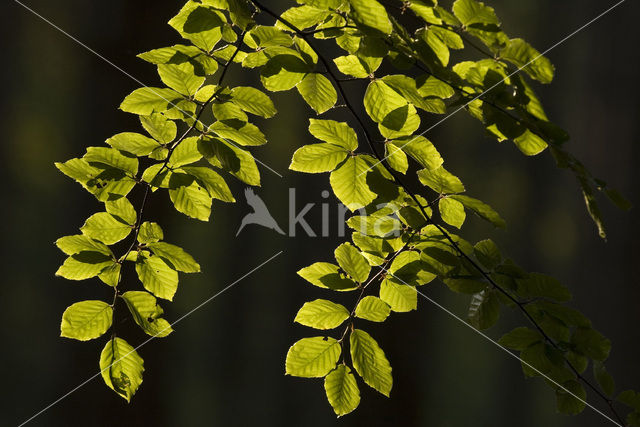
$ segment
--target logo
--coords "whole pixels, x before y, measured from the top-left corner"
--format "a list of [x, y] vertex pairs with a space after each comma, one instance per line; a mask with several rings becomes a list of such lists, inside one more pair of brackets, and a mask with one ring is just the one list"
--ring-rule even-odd
[[270, 213], [265, 203], [259, 196], [255, 194], [252, 188], [246, 188], [244, 192], [247, 203], [253, 210], [253, 212], [246, 215], [242, 220], [239, 228], [236, 234], [237, 237], [245, 226], [251, 224], [255, 224], [274, 230], [283, 235], [285, 234]]
[[[244, 192], [247, 203], [253, 211], [244, 216], [236, 233], [237, 237], [246, 226], [254, 224], [273, 230], [280, 234], [290, 237], [296, 237], [296, 232], [300, 229], [309, 237], [329, 237], [333, 232], [337, 232], [337, 237], [344, 237], [347, 231], [345, 221], [351, 213], [361, 221], [359, 225], [355, 222], [350, 221], [350, 227], [362, 230], [367, 229], [377, 235], [395, 234], [400, 232], [400, 228], [394, 227], [394, 221], [384, 215], [375, 218], [367, 217], [366, 209], [356, 209], [351, 212], [343, 203], [337, 203], [335, 214], [331, 213], [331, 203], [327, 200], [330, 196], [329, 191], [322, 191], [321, 196], [324, 201], [320, 204], [320, 220], [319, 225], [321, 229], [320, 234], [313, 229], [305, 217], [316, 207], [319, 203], [307, 203], [298, 211], [296, 201], [296, 188], [289, 188], [288, 225], [287, 232], [283, 231], [271, 214], [264, 201], [256, 194], [252, 188], [246, 188]], [[375, 209], [381, 209], [386, 204], [379, 204]], [[400, 223], [393, 213], [395, 224]]]

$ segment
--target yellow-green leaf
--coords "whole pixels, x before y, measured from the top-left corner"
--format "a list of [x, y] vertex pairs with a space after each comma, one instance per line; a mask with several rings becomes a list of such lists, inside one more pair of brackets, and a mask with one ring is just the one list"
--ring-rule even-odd
[[311, 378], [316, 377], [323, 377], [335, 368], [341, 353], [341, 345], [336, 339], [329, 337], [313, 337], [311, 338], [304, 338], [295, 343], [288, 351], [285, 364], [286, 374], [294, 376]]
[[115, 337], [108, 341], [101, 353], [100, 360], [100, 368], [103, 379], [108, 386], [129, 402], [138, 389], [142, 382], [142, 374], [144, 370], [144, 362], [132, 346], [123, 339]]
[[110, 328], [112, 323], [113, 311], [111, 306], [103, 301], [93, 300], [89, 300], [76, 303], [68, 307], [63, 313], [61, 325], [61, 337], [71, 338], [83, 341], [94, 339], [100, 337]]

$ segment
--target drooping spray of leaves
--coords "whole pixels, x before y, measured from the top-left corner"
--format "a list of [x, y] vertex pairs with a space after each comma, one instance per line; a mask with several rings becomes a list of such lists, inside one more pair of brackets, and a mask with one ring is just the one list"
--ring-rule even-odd
[[[280, 15], [262, 1], [236, 0], [189, 1], [169, 23], [183, 38], [182, 43], [138, 55], [156, 67], [163, 86], [139, 88], [124, 99], [120, 109], [139, 116], [145, 134], [124, 131], [107, 140], [108, 147], [89, 147], [85, 156], [55, 165], [105, 204], [105, 210], [89, 217], [77, 235], [60, 238], [56, 244], [68, 257], [56, 274], [73, 281], [97, 277], [114, 290], [113, 302], [87, 301], [74, 304], [65, 311], [61, 327], [62, 336], [83, 340], [99, 338], [116, 324], [115, 317], [129, 315], [148, 336], [167, 336], [172, 330], [157, 299], [171, 300], [178, 290], [179, 274], [200, 272], [200, 266], [185, 250], [164, 241], [165, 232], [143, 212], [148, 198], [166, 191], [177, 212], [207, 222], [216, 201], [235, 201], [226, 181], [227, 174], [249, 185], [260, 185], [260, 174], [249, 148], [266, 144], [266, 137], [249, 117], [272, 118], [277, 110], [266, 92], [297, 91], [310, 110], [309, 132], [316, 140], [293, 153], [290, 170], [308, 173], [328, 173], [332, 191], [354, 214], [346, 223], [353, 231], [350, 242], [341, 243], [330, 262], [317, 262], [297, 272], [301, 277], [321, 289], [355, 294], [351, 308], [322, 298], [305, 303], [294, 318], [300, 324], [322, 331], [320, 335], [301, 339], [289, 349], [284, 370], [294, 377], [323, 377], [327, 398], [338, 417], [354, 411], [360, 402], [359, 381], [389, 397], [393, 384], [391, 359], [365, 329], [368, 322], [384, 322], [390, 315], [417, 309], [417, 288], [438, 279], [454, 292], [470, 295], [469, 322], [480, 330], [495, 325], [504, 306], [519, 310], [534, 328], [519, 327], [502, 337], [501, 344], [520, 353], [525, 376], [546, 376], [557, 395], [558, 409], [568, 414], [584, 410], [585, 385], [606, 400], [617, 420], [621, 420], [608, 397], [614, 393], [614, 383], [603, 364], [611, 345], [582, 314], [564, 304], [571, 298], [567, 288], [549, 276], [527, 272], [508, 259], [489, 238], [473, 245], [456, 234], [470, 216], [478, 216], [495, 227], [506, 227], [504, 219], [488, 204], [465, 194], [468, 188], [445, 165], [436, 145], [422, 134], [430, 115], [440, 116], [464, 108], [496, 141], [511, 141], [525, 155], [533, 156], [549, 149], [560, 166], [576, 174], [588, 208], [602, 237], [606, 235], [596, 199], [596, 189], [625, 209], [629, 203], [602, 181], [595, 178], [562, 146], [569, 136], [548, 119], [533, 83], [551, 83], [555, 67], [524, 39], [507, 37], [493, 8], [475, 0], [456, 0], [449, 11], [432, 1], [362, 0], [301, 0]], [[128, 401], [142, 383], [143, 361], [136, 351], [113, 330], [99, 361], [106, 384]], [[263, 88], [226, 86], [224, 80], [229, 68], [258, 73]], [[617, 399], [633, 409], [626, 422], [640, 426], [640, 395], [627, 390]], [[133, 262], [141, 287], [123, 293], [121, 266]], [[487, 54], [487, 59], [454, 61], [450, 50], [465, 51], [470, 46]], [[362, 87], [362, 109], [346, 96], [345, 82]], [[335, 108], [346, 108], [343, 121], [314, 118]], [[591, 360], [598, 386], [582, 375]], [[128, 250], [117, 256], [111, 246], [122, 241], [129, 242]], [[416, 194], [403, 182], [410, 179], [424, 187]], [[141, 192], [141, 204], [133, 205], [135, 191]]]

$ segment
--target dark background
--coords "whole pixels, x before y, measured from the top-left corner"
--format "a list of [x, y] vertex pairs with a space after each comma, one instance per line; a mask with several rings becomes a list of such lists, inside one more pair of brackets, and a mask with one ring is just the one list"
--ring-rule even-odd
[[[189, 220], [172, 210], [165, 194], [154, 197], [147, 212], [164, 226], [166, 239], [185, 247], [203, 265], [203, 274], [181, 277], [181, 286], [173, 303], [163, 303], [169, 322], [177, 318], [282, 249], [284, 254], [176, 326], [170, 338], [153, 341], [138, 351], [145, 360], [144, 384], [128, 405], [97, 378], [35, 419], [30, 425], [55, 426], [82, 425], [269, 425], [535, 426], [597, 426], [609, 423], [588, 408], [576, 418], [556, 414], [554, 393], [539, 379], [524, 380], [519, 363], [422, 298], [417, 312], [395, 315], [383, 325], [367, 327], [384, 348], [395, 372], [391, 400], [362, 387], [363, 402], [355, 414], [336, 420], [324, 396], [321, 381], [284, 377], [284, 357], [289, 344], [314, 332], [291, 322], [302, 302], [329, 295], [308, 285], [295, 275], [296, 270], [318, 260], [329, 260], [339, 238], [284, 237], [252, 225], [234, 238], [242, 216], [248, 211], [241, 193], [243, 186], [234, 182], [238, 205], [215, 204], [210, 224]], [[97, 281], [71, 282], [52, 276], [64, 257], [52, 243], [62, 235], [74, 234], [87, 216], [101, 208], [95, 199], [55, 169], [52, 162], [80, 156], [87, 145], [98, 145], [114, 133], [139, 130], [136, 118], [116, 110], [123, 97], [139, 85], [11, 0], [5, 0], [0, 7], [2, 101], [0, 105], [2, 206], [2, 269], [1, 300], [2, 425], [17, 425], [99, 371], [98, 358], [104, 339], [81, 343], [59, 338], [59, 320], [65, 307], [83, 299], [109, 298], [111, 291]], [[472, 241], [491, 235], [507, 253], [527, 269], [554, 274], [574, 292], [573, 306], [582, 310], [614, 344], [608, 366], [622, 390], [640, 386], [638, 310], [638, 217], [636, 211], [622, 212], [603, 203], [609, 234], [608, 242], [600, 240], [585, 210], [576, 183], [568, 172], [556, 169], [549, 153], [526, 159], [510, 144], [499, 145], [483, 136], [479, 123], [460, 113], [428, 135], [444, 155], [448, 168], [461, 177], [470, 194], [489, 202], [508, 220], [507, 231], [495, 231], [477, 219], [469, 220], [465, 234]], [[639, 3], [629, 1], [548, 54], [557, 67], [556, 81], [548, 87], [538, 87], [551, 118], [571, 133], [571, 150], [595, 173], [626, 194], [635, 206], [640, 205], [637, 183], [639, 90], [638, 31]], [[165, 23], [182, 6], [182, 1], [114, 0], [107, 2], [28, 0], [27, 4], [143, 82], [158, 85], [154, 67], [135, 58], [136, 53], [178, 42], [178, 36]], [[286, 171], [292, 151], [311, 140], [305, 129], [309, 110], [295, 93], [275, 96], [280, 118], [263, 124], [271, 143], [254, 151], [257, 157], [284, 175], [282, 179], [262, 168], [263, 185], [259, 192], [282, 227], [287, 225], [287, 188], [298, 187], [298, 205], [316, 202], [308, 221], [319, 231], [320, 193], [328, 187], [328, 176], [305, 176]], [[608, 1], [496, 0], [487, 2], [495, 7], [511, 37], [521, 36], [543, 51], [614, 3]], [[464, 317], [469, 297], [453, 295], [436, 282], [422, 291]], [[496, 338], [511, 325], [524, 322], [518, 314], [506, 312], [504, 321], [488, 333]], [[143, 342], [144, 336], [132, 328], [125, 337], [134, 345]], [[268, 1], [278, 11], [294, 2]], [[332, 227], [337, 227], [335, 200], [331, 199]], [[228, 83], [244, 81], [235, 68]], [[589, 401], [601, 408], [603, 404], [590, 395]]]

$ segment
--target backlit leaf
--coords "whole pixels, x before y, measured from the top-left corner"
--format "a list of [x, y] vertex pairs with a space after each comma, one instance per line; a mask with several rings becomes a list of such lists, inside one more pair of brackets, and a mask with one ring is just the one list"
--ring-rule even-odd
[[112, 321], [113, 311], [111, 306], [103, 301], [91, 300], [76, 303], [68, 307], [63, 314], [61, 326], [61, 336], [84, 341], [97, 338], [101, 336], [111, 327]]
[[294, 321], [306, 326], [321, 330], [333, 329], [341, 325], [345, 320], [349, 318], [350, 313], [345, 307], [327, 300], [319, 299], [304, 304], [295, 317]]
[[337, 416], [347, 415], [358, 407], [360, 400], [360, 395], [357, 383], [355, 377], [350, 368], [345, 365], [341, 364], [338, 367], [327, 375], [324, 382], [324, 386], [327, 398]]
[[136, 271], [140, 280], [146, 289], [157, 297], [163, 299], [172, 300], [178, 285], [178, 273], [168, 265], [163, 259], [158, 256], [150, 255], [143, 255], [138, 257], [136, 264]]
[[101, 374], [105, 383], [128, 402], [137, 391], [142, 382], [142, 374], [144, 370], [144, 363], [142, 358], [138, 354], [135, 349], [122, 338], [114, 337], [107, 342], [100, 355], [100, 365]]
[[366, 332], [359, 329], [354, 329], [350, 336], [350, 348], [352, 361], [355, 369], [367, 384], [378, 391], [382, 394], [388, 397], [392, 387], [393, 381], [391, 373], [391, 367], [383, 351], [375, 340]]
[[324, 76], [318, 73], [311, 73], [306, 75], [302, 81], [296, 86], [299, 92], [310, 107], [312, 107], [317, 114], [322, 114], [333, 107], [337, 101], [337, 93], [331, 82]]
[[349, 243], [344, 243], [335, 250], [335, 257], [342, 269], [346, 272], [356, 281], [361, 283], [366, 281], [369, 276], [371, 268], [370, 266], [359, 250]]
[[168, 335], [173, 331], [170, 325], [165, 319], [161, 318], [163, 312], [162, 308], [158, 305], [155, 297], [147, 292], [141, 291], [130, 291], [124, 293], [122, 296], [136, 323], [147, 334], [154, 337], [164, 337]]
[[313, 144], [303, 146], [294, 153], [289, 169], [300, 172], [313, 173], [331, 172], [347, 157], [348, 153], [344, 148], [333, 144], [325, 143]]
[[289, 350], [286, 357], [286, 374], [294, 376], [311, 378], [316, 377], [323, 377], [335, 368], [341, 353], [341, 347], [339, 342], [333, 338], [329, 337], [315, 337], [311, 338], [304, 338], [295, 343]]
[[364, 297], [357, 305], [355, 313], [356, 317], [367, 320], [377, 322], [383, 322], [389, 316], [391, 309], [389, 305], [377, 297], [368, 295]]

